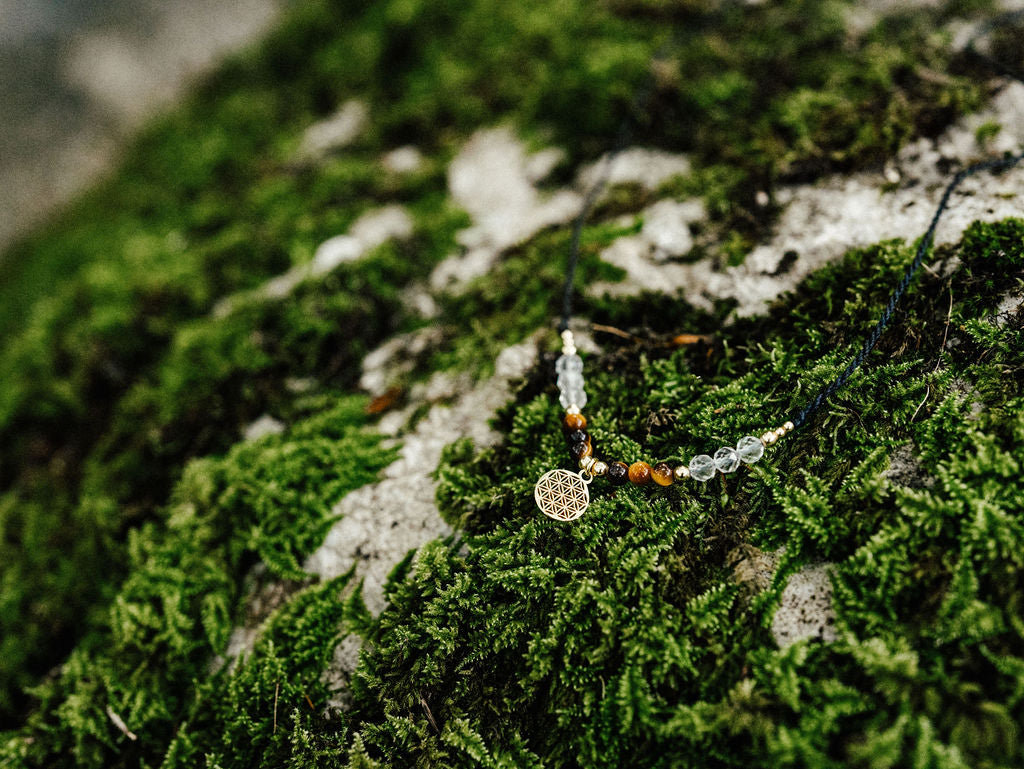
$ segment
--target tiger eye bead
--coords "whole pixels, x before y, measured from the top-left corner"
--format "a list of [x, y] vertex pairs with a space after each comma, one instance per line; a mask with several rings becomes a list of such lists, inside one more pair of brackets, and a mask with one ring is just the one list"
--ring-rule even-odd
[[674, 480], [673, 471], [671, 467], [666, 462], [662, 462], [655, 465], [651, 470], [651, 476], [656, 483], [661, 486], [668, 486], [672, 484]]
[[608, 479], [615, 485], [623, 485], [629, 478], [629, 467], [624, 463], [619, 461], [610, 463], [607, 472]]
[[567, 433], [576, 430], [585, 430], [587, 423], [586, 417], [579, 413], [567, 413], [564, 418], [563, 423], [563, 428]]
[[628, 472], [629, 480], [636, 485], [643, 485], [649, 482], [651, 478], [651, 468], [646, 462], [638, 461], [629, 466]]
[[592, 455], [593, 451], [591, 443], [588, 441], [581, 441], [571, 445], [570, 452], [573, 457], [578, 460]]

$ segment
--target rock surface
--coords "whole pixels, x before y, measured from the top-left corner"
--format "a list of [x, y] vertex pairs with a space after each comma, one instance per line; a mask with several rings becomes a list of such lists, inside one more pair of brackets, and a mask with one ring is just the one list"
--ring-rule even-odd
[[835, 615], [832, 605], [832, 586], [828, 563], [808, 566], [793, 574], [788, 581], [780, 599], [780, 603], [772, 621], [772, 634], [781, 649], [802, 640], [817, 639], [827, 642], [836, 640]]
[[536, 345], [530, 342], [509, 347], [497, 359], [495, 376], [458, 395], [452, 403], [432, 405], [427, 415], [402, 439], [401, 456], [384, 471], [382, 480], [349, 493], [333, 507], [332, 514], [342, 516], [305, 564], [306, 570], [324, 579], [344, 574], [355, 562], [358, 576], [363, 579], [363, 597], [369, 610], [377, 615], [385, 606], [383, 588], [388, 573], [412, 549], [450, 532], [450, 527], [440, 518], [435, 501], [436, 481], [431, 477], [440, 459], [443, 448], [459, 438], [470, 437], [480, 448], [492, 444], [500, 437], [488, 426], [494, 410], [509, 400], [511, 382], [524, 374], [536, 362]]
[[448, 185], [452, 199], [471, 216], [473, 225], [459, 233], [458, 240], [465, 250], [462, 254], [445, 260], [434, 270], [430, 283], [435, 290], [450, 289], [488, 271], [503, 250], [524, 241], [545, 227], [569, 221], [578, 211], [583, 198], [573, 190], [561, 190], [552, 194], [542, 194], [534, 185], [550, 166], [554, 157], [549, 151], [531, 159], [521, 141], [506, 127], [479, 130], [463, 146], [449, 166]]
[[[794, 287], [810, 273], [839, 258], [850, 249], [897, 237], [911, 242], [924, 233], [951, 175], [945, 168], [958, 167], [1024, 147], [1024, 83], [1008, 83], [989, 107], [962, 120], [934, 140], [920, 139], [903, 149], [892, 163], [900, 181], [894, 190], [885, 175], [866, 173], [830, 177], [814, 184], [792, 186], [779, 190], [776, 201], [784, 208], [771, 238], [755, 247], [740, 266], [721, 268], [710, 258], [691, 264], [666, 263], [652, 258], [653, 241], [644, 233], [615, 241], [601, 256], [627, 272], [628, 283], [593, 285], [593, 293], [635, 294], [645, 290], [677, 292], [695, 306], [711, 310], [715, 299], [734, 299], [738, 304], [735, 313], [742, 318], [762, 313], [771, 301]], [[1017, 192], [1024, 187], [1024, 168], [1019, 167], [1001, 175], [980, 174], [962, 183], [935, 234], [935, 244], [955, 242], [972, 221], [993, 221], [1020, 214]], [[1002, 127], [989, 147], [980, 147], [975, 139], [977, 128], [989, 122]], [[796, 259], [780, 270], [784, 254], [796, 254]]]

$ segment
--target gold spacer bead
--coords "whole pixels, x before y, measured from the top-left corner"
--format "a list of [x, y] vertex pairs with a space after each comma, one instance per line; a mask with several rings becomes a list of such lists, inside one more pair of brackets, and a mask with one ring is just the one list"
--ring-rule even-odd
[[595, 461], [590, 471], [594, 476], [604, 476], [608, 470], [608, 466], [606, 462], [600, 461]]
[[783, 426], [774, 430], [777, 439], [780, 439], [786, 435], [787, 431]]
[[581, 414], [581, 409], [576, 405], [574, 404], [569, 406], [566, 410], [566, 414]]
[[588, 472], [592, 472], [592, 468], [596, 461], [596, 459], [592, 456], [587, 456], [582, 458], [579, 462], [579, 466], [581, 470]]
[[791, 432], [795, 429], [795, 425], [792, 421], [788, 421], [782, 426], [786, 429], [787, 433]]
[[761, 437], [761, 441], [764, 445], [769, 446], [774, 444], [778, 440], [778, 436], [771, 430], [764, 433]]
[[676, 480], [684, 480], [690, 478], [690, 473], [689, 469], [687, 465], [679, 465], [673, 469], [673, 474]]

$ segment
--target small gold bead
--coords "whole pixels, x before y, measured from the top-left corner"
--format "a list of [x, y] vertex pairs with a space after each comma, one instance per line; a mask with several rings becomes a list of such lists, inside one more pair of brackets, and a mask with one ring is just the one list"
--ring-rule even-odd
[[690, 478], [690, 471], [687, 465], [680, 465], [675, 467], [673, 473], [676, 479], [681, 481]]
[[595, 461], [590, 471], [593, 475], [598, 476], [603, 476], [607, 473], [608, 469], [607, 463], [600, 461]]
[[780, 439], [786, 435], [787, 431], [784, 427], [780, 427], [774, 431], [777, 439]]
[[767, 446], [772, 445], [778, 440], [778, 436], [776, 435], [774, 431], [769, 431], [764, 433], [761, 437], [761, 442]]
[[587, 472], [591, 472], [592, 467], [596, 461], [594, 457], [589, 455], [580, 459], [579, 463], [579, 467], [583, 470]]
[[581, 409], [576, 405], [570, 405], [565, 412], [568, 414], [581, 414]]
[[794, 423], [791, 421], [787, 421], [784, 425], [785, 428], [787, 432], [792, 432], [795, 428]]

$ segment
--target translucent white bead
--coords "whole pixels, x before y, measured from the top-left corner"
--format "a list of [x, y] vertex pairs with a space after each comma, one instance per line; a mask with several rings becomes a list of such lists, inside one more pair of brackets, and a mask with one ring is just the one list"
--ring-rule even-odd
[[730, 447], [723, 447], [717, 450], [713, 460], [716, 468], [723, 473], [729, 473], [733, 472], [739, 467], [740, 459], [736, 450]]
[[560, 375], [571, 372], [581, 374], [583, 370], [583, 362], [579, 355], [561, 355], [556, 362], [556, 372]]
[[758, 461], [764, 455], [764, 447], [760, 439], [754, 436], [746, 436], [739, 440], [736, 450], [741, 460], [747, 464], [752, 464]]
[[574, 405], [581, 409], [587, 404], [587, 397], [585, 391], [581, 388], [572, 391], [566, 390], [562, 390], [560, 396], [559, 401], [562, 407], [567, 409]]
[[706, 481], [713, 477], [715, 473], [715, 467], [714, 462], [709, 455], [703, 454], [695, 456], [690, 460], [689, 467], [691, 478], [698, 481]]
[[568, 372], [559, 375], [556, 380], [557, 384], [560, 389], [581, 389], [584, 385], [584, 379], [582, 374], [574, 372]]

